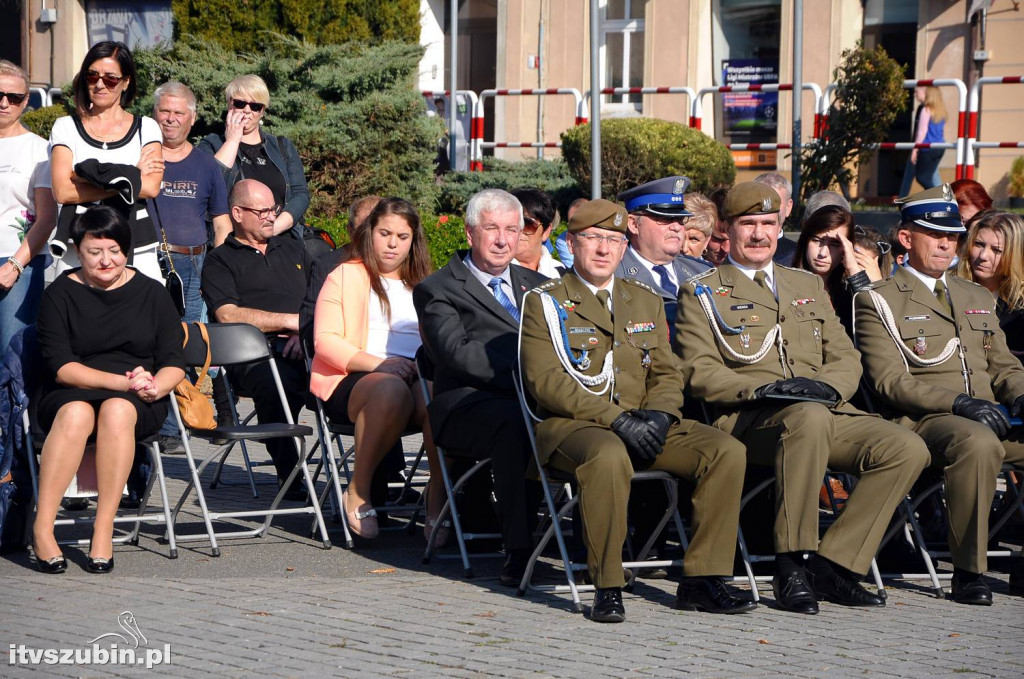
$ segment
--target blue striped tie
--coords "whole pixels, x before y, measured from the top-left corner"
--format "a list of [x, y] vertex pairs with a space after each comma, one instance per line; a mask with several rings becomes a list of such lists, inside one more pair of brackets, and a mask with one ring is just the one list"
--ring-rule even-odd
[[517, 308], [502, 290], [503, 279], [499, 277], [494, 277], [487, 285], [492, 289], [494, 297], [498, 302], [511, 316], [518, 324], [520, 321], [520, 315]]

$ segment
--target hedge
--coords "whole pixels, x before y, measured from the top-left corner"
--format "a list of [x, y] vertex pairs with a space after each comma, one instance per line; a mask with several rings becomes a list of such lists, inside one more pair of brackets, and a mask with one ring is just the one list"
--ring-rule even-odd
[[[468, 243], [465, 237], [465, 223], [461, 216], [443, 214], [439, 216], [430, 214], [421, 214], [421, 222], [425, 231], [434, 271], [443, 267], [457, 250], [469, 248]], [[346, 228], [347, 214], [336, 218], [311, 217], [307, 221], [309, 225], [323, 229], [331, 234], [338, 246], [348, 242], [348, 237]]]
[[484, 161], [485, 172], [451, 172], [444, 176], [441, 184], [438, 208], [440, 212], [462, 213], [471, 196], [482, 189], [493, 188], [508, 190], [530, 186], [543, 190], [552, 195], [563, 212], [573, 200], [586, 195], [572, 176], [566, 163], [560, 159], [554, 160], [534, 159], [514, 162], [488, 157]]

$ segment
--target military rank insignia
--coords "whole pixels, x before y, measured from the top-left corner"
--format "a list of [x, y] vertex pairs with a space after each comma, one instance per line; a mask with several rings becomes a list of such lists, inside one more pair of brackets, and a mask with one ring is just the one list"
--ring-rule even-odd
[[638, 267], [632, 266], [627, 268], [627, 274], [632, 277], [632, 276], [636, 276], [639, 270]]
[[739, 334], [739, 340], [741, 347], [745, 350], [750, 348], [751, 338], [749, 333], [744, 332]]
[[637, 323], [631, 323], [626, 325], [625, 330], [628, 335], [631, 335], [635, 333], [648, 332], [653, 332], [656, 328], [656, 324], [653, 322], [641, 322]]
[[791, 303], [793, 307], [814, 303], [816, 300], [812, 298], [803, 298], [801, 299], [794, 299]]

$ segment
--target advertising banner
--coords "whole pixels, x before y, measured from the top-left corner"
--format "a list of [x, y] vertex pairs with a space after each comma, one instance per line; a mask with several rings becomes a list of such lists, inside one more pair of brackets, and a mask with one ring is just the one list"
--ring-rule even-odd
[[147, 0], [136, 2], [109, 0], [90, 0], [87, 4], [89, 41], [90, 45], [101, 41], [114, 40], [123, 42], [130, 48], [151, 47], [163, 42], [170, 42], [173, 38], [173, 18], [170, 0]]
[[[724, 94], [722, 104], [723, 131], [732, 143], [763, 143], [776, 141], [778, 130], [778, 92], [740, 92]], [[723, 60], [722, 84], [728, 85], [779, 83], [778, 59], [745, 58]], [[774, 167], [776, 163], [776, 151], [733, 151], [734, 159], [738, 167], [751, 168]]]

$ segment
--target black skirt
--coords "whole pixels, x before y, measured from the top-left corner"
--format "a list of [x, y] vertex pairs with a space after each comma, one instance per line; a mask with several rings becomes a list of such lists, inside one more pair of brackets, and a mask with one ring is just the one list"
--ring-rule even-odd
[[137, 416], [135, 427], [135, 440], [141, 441], [157, 433], [165, 420], [169, 409], [168, 397], [152, 403], [144, 402], [132, 393], [101, 389], [63, 388], [59, 387], [45, 393], [40, 399], [37, 411], [38, 422], [44, 431], [50, 431], [60, 408], [69, 403], [80, 401], [90, 403], [98, 413], [103, 402], [112, 398], [123, 398], [134, 405]]

